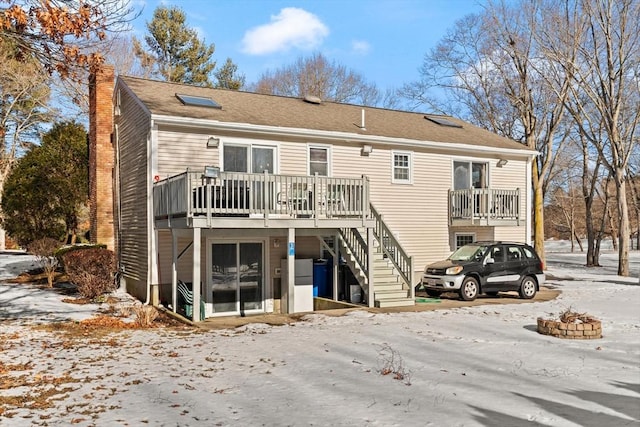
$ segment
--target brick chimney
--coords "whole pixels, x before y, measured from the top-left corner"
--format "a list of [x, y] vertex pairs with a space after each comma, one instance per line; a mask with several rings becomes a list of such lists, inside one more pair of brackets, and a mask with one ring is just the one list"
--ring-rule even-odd
[[90, 239], [92, 243], [106, 244], [108, 249], [114, 250], [114, 210], [113, 187], [114, 149], [112, 142], [113, 122], [113, 109], [114, 67], [104, 65], [96, 71], [91, 73], [89, 80], [89, 175], [90, 219]]

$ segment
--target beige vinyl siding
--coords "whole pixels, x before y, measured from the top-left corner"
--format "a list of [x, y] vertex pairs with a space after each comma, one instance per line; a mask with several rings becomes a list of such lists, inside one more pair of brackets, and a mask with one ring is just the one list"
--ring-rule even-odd
[[128, 291], [140, 299], [145, 299], [149, 266], [148, 262], [149, 258], [147, 207], [145, 194], [147, 190], [147, 138], [150, 128], [150, 118], [146, 112], [130, 95], [128, 91], [122, 89], [121, 96], [120, 116], [116, 117], [116, 123], [118, 127], [119, 151], [119, 164], [116, 166], [120, 184], [119, 192], [120, 208], [119, 224], [116, 225], [121, 265], [125, 270], [124, 274], [127, 284]]
[[[390, 147], [375, 146], [369, 156], [360, 156], [360, 146], [348, 146], [334, 146], [333, 154], [333, 176], [351, 175], [355, 170], [369, 177], [370, 183], [371, 202], [408, 253], [413, 257], [414, 269], [414, 281], [416, 283], [426, 261], [440, 259], [450, 254], [447, 205], [448, 190], [451, 184], [451, 156], [407, 149], [395, 150]], [[411, 152], [412, 179], [410, 184], [400, 183], [392, 183], [392, 156], [394, 151]]]
[[[334, 177], [358, 177], [364, 174], [369, 178], [371, 201], [414, 261], [414, 281], [417, 281], [425, 264], [448, 256], [455, 247], [454, 230], [448, 226], [448, 191], [452, 186], [452, 168], [454, 159], [465, 159], [458, 154], [407, 149], [397, 150], [411, 153], [412, 179], [410, 184], [392, 182], [392, 155], [394, 147], [375, 145], [369, 156], [361, 156], [361, 144], [326, 144], [304, 141], [282, 141], [220, 136], [221, 141], [221, 148], [226, 143], [267, 144], [277, 146], [277, 173], [291, 175], [306, 175], [308, 170], [308, 150], [310, 146], [329, 147], [330, 175]], [[162, 177], [182, 172], [188, 167], [197, 169], [209, 164], [220, 165], [220, 154], [223, 149], [206, 149], [206, 140], [211, 133], [204, 131], [184, 132], [169, 128], [161, 128], [159, 132], [158, 172]], [[521, 189], [521, 212], [526, 208], [526, 161], [511, 160], [502, 168], [496, 168], [497, 158], [487, 158], [469, 157], [474, 161], [486, 161], [489, 165], [490, 186], [494, 188]], [[522, 227], [478, 227], [474, 229], [478, 239], [488, 240], [498, 239], [525, 241], [526, 233], [523, 214]], [[282, 253], [271, 247], [271, 273], [278, 264]], [[320, 254], [316, 239], [311, 257], [316, 257]], [[297, 251], [298, 257], [302, 247], [298, 246]]]
[[[172, 261], [172, 239], [170, 230], [159, 230], [157, 244], [159, 249], [158, 270], [158, 280], [160, 287], [160, 302], [164, 304], [171, 303]], [[193, 246], [188, 247], [192, 241], [191, 237], [181, 236], [177, 238], [177, 256], [186, 248], [189, 247], [177, 262], [177, 279], [186, 282], [192, 282], [192, 274]], [[204, 263], [206, 258], [206, 252], [204, 247], [202, 247], [201, 255], [201, 278], [204, 280], [206, 276], [206, 268]]]
[[220, 148], [207, 148], [206, 145], [208, 139], [211, 134], [204, 132], [187, 132], [175, 129], [161, 127], [158, 132], [157, 173], [161, 178], [163, 178], [185, 172], [187, 168], [194, 170], [203, 170], [205, 165], [219, 165], [220, 161], [219, 156]]
[[308, 171], [308, 153], [307, 155], [308, 147], [304, 141], [296, 142], [280, 142], [280, 159], [279, 157], [280, 165], [280, 173], [288, 175], [307, 175]]
[[526, 223], [527, 215], [527, 200], [528, 188], [531, 184], [527, 182], [527, 176], [526, 171], [528, 162], [521, 160], [509, 160], [508, 164], [500, 168], [495, 167], [495, 162], [492, 162], [490, 174], [491, 180], [491, 187], [499, 189], [520, 189], [520, 205], [521, 221], [520, 226], [499, 227], [495, 227], [494, 240], [526, 242], [528, 237], [529, 229]]

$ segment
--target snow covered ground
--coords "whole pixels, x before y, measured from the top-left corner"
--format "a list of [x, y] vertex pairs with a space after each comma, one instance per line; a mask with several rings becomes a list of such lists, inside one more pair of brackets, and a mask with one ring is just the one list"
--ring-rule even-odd
[[[99, 306], [63, 304], [61, 295], [24, 285], [0, 284], [0, 425], [17, 426], [45, 425], [116, 426], [287, 426], [615, 426], [640, 425], [640, 252], [632, 252], [632, 278], [616, 276], [617, 255], [609, 251], [602, 255], [603, 268], [585, 269], [584, 254], [563, 252], [554, 241], [548, 249], [547, 273], [554, 277], [547, 284], [563, 291], [557, 299], [546, 302], [480, 306], [409, 313], [379, 314], [357, 311], [338, 318], [315, 313], [296, 323], [278, 328], [257, 323], [231, 330], [205, 331], [188, 328], [172, 329], [130, 330], [104, 335], [71, 336], [62, 331], [33, 327], [38, 323], [91, 317]], [[601, 319], [604, 338], [595, 340], [563, 340], [536, 333], [536, 317], [554, 317], [569, 308]], [[27, 255], [0, 254], [0, 278], [12, 277], [31, 266]], [[29, 401], [49, 396], [44, 405], [29, 407]], [[11, 404], [10, 396], [19, 397], [22, 408]], [[381, 372], [387, 368], [393, 372], [385, 376]]]

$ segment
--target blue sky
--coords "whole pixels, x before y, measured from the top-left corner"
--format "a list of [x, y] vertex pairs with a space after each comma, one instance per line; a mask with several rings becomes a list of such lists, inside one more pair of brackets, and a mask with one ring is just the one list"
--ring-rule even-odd
[[147, 0], [135, 6], [145, 5], [142, 14], [133, 24], [135, 35], [140, 38], [146, 33], [145, 23], [151, 19], [154, 9], [159, 5], [177, 5], [187, 13], [187, 25], [196, 29], [206, 42], [215, 44], [214, 60], [220, 65], [229, 57], [237, 64], [240, 72], [246, 75], [247, 83], [255, 82], [263, 72], [291, 64], [300, 56], [320, 52], [328, 58], [359, 73], [382, 89], [397, 88], [420, 77], [418, 71], [425, 53], [435, 46], [454, 22], [467, 14], [482, 11], [482, 0], [341, 0], [290, 1], [269, 0]]

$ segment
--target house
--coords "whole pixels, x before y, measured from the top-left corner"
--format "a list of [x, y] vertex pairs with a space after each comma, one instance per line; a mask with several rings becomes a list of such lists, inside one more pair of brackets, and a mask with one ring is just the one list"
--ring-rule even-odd
[[425, 264], [443, 258], [460, 245], [475, 240], [511, 240], [529, 242], [531, 161], [537, 153], [522, 145], [452, 117], [326, 102], [310, 96], [303, 99], [199, 87], [121, 76], [114, 81], [113, 70], [106, 67], [90, 78], [90, 162], [92, 238], [116, 250], [128, 291], [145, 302], [169, 304], [176, 311], [181, 291], [190, 286], [194, 320], [212, 316], [313, 310], [313, 288], [309, 284], [309, 259], [330, 259], [313, 280], [326, 273], [323, 296], [382, 307], [414, 304], [414, 285], [418, 283]]

